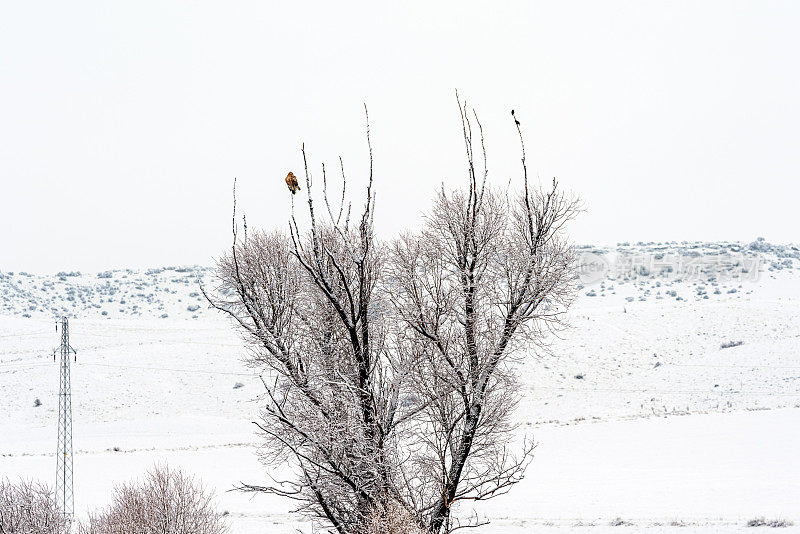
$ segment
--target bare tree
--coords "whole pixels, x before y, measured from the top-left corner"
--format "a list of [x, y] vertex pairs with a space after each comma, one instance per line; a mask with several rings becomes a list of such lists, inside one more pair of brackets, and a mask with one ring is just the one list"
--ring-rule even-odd
[[53, 491], [41, 483], [23, 480], [13, 485], [8, 479], [1, 479], [0, 484], [0, 534], [21, 533], [64, 534], [69, 533], [70, 521], [56, 508]]
[[171, 470], [167, 465], [156, 467], [148, 472], [143, 482], [125, 484], [115, 487], [112, 504], [106, 509], [94, 515], [90, 515], [88, 523], [79, 525], [79, 534], [125, 534], [130, 533], [153, 534], [225, 534], [228, 530], [222, 517], [213, 507], [213, 495], [204, 490], [202, 486], [179, 470]]
[[[530, 188], [522, 143], [523, 189], [515, 199], [487, 185], [488, 172], [480, 121], [459, 101], [468, 166], [467, 189], [438, 195], [423, 230], [384, 244], [375, 238], [372, 148], [367, 120], [370, 171], [363, 211], [354, 220], [345, 199], [346, 176], [340, 160], [343, 188], [338, 205], [328, 196], [326, 169], [322, 165], [322, 210], [314, 203], [312, 176], [302, 147], [310, 227], [302, 232], [292, 211], [288, 235], [276, 232], [238, 236], [234, 201], [233, 246], [218, 263], [216, 289], [205, 293], [211, 305], [232, 317], [249, 343], [249, 362], [261, 370], [266, 393], [262, 420], [255, 422], [265, 435], [264, 462], [294, 466], [298, 477], [264, 485], [242, 484], [245, 490], [274, 493], [298, 500], [300, 509], [340, 533], [364, 534], [374, 529], [376, 511], [400, 510], [417, 527], [434, 534], [465, 526], [450, 516], [453, 506], [460, 501], [486, 499], [503, 493], [522, 478], [532, 456], [533, 444], [527, 440], [512, 454], [515, 425], [510, 417], [519, 394], [513, 369], [516, 359], [544, 344], [547, 331], [559, 326], [574, 293], [574, 257], [564, 235], [564, 226], [577, 214], [577, 201], [561, 192], [554, 180], [550, 189]], [[476, 168], [475, 137], [479, 138], [481, 169]]]

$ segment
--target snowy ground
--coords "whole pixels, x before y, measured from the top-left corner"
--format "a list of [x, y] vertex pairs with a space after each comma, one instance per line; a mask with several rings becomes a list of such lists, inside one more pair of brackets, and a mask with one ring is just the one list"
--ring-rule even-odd
[[[800, 525], [800, 290], [800, 251], [759, 241], [749, 245], [714, 243], [620, 245], [612, 250], [584, 248], [608, 266], [602, 277], [586, 277], [570, 316], [571, 328], [552, 341], [551, 352], [532, 356], [519, 366], [527, 392], [517, 412], [523, 428], [538, 441], [537, 455], [526, 480], [509, 493], [476, 509], [492, 523], [483, 532], [619, 531], [609, 523], [620, 517], [635, 530], [724, 532], [746, 530], [745, 521], [760, 516], [788, 519]], [[290, 513], [291, 502], [227, 491], [240, 481], [263, 482], [263, 471], [256, 456], [258, 441], [250, 423], [258, 414], [259, 379], [240, 360], [242, 345], [228, 323], [203, 305], [197, 281], [209, 280], [210, 270], [194, 267], [47, 276], [0, 271], [0, 476], [53, 479], [55, 466], [58, 366], [53, 362], [52, 349], [59, 342], [52, 315], [69, 314], [72, 344], [79, 352], [72, 368], [76, 511], [105, 505], [112, 485], [138, 476], [155, 462], [166, 461], [194, 473], [217, 492], [220, 509], [228, 511], [234, 533], [294, 532], [305, 525]], [[690, 270], [664, 268], [672, 257], [704, 259]], [[754, 257], [761, 261], [756, 277], [743, 272]]]

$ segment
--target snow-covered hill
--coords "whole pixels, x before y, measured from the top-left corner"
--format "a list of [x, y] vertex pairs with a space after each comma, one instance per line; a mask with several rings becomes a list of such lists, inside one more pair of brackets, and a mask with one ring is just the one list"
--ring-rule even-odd
[[0, 272], [0, 314], [26, 316], [62, 316], [89, 318], [99, 317], [110, 318], [132, 317], [179, 318], [197, 318], [205, 312], [205, 300], [200, 291], [200, 284], [208, 279], [211, 269], [206, 267], [161, 267], [138, 271], [128, 269], [90, 273], [64, 271], [51, 275], [37, 275], [24, 272]]
[[[748, 294], [755, 287], [744, 283], [766, 277], [773, 278], [781, 272], [800, 268], [800, 245], [774, 245], [760, 239], [748, 244], [738, 243], [676, 242], [620, 243], [615, 247], [578, 246], [576, 250], [585, 267], [599, 262], [602, 271], [584, 271], [581, 275], [581, 293], [588, 297], [622, 295], [628, 302], [666, 299], [685, 300], [726, 300], [726, 294], [739, 299], [742, 293]], [[213, 275], [213, 268], [197, 266], [168, 266], [137, 271], [128, 269], [89, 273], [65, 271], [50, 275], [0, 271], [0, 314], [25, 317], [65, 315], [78, 318], [119, 318], [132, 317], [155, 318], [198, 318], [205, 313], [205, 302], [199, 287], [208, 283]]]
[[[800, 465], [795, 452], [800, 446], [800, 255], [797, 246], [778, 246], [759, 240], [752, 243], [643, 243], [606, 248], [581, 247], [580, 293], [569, 315], [570, 327], [551, 339], [548, 348], [519, 361], [524, 393], [517, 414], [521, 428], [540, 443], [529, 477], [509, 494], [476, 509], [494, 522], [483, 532], [562, 532], [568, 527], [602, 533], [617, 516], [651, 532], [672, 531], [687, 523], [696, 531], [716, 532], [744, 530], [745, 521], [759, 515], [800, 521]], [[266, 496], [249, 497], [225, 491], [242, 481], [258, 483], [266, 480], [256, 455], [259, 440], [250, 421], [258, 417], [261, 371], [242, 364], [243, 344], [226, 319], [207, 307], [198, 285], [211, 283], [211, 269], [167, 267], [142, 271], [123, 270], [97, 274], [59, 273], [55, 277], [2, 271], [0, 280], [0, 476], [29, 475], [51, 480], [55, 462], [58, 368], [51, 355], [60, 338], [53, 328], [53, 315], [70, 316], [71, 343], [79, 352], [72, 369], [76, 508], [81, 512], [105, 504], [111, 485], [135, 477], [155, 461], [166, 460], [200, 476], [217, 491], [222, 509], [229, 511], [234, 533], [289, 532], [308, 526], [289, 514], [292, 503]]]

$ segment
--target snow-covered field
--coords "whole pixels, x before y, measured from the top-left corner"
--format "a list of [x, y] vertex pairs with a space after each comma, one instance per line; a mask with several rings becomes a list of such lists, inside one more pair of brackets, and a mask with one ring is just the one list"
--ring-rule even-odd
[[[651, 243], [579, 250], [603, 269], [583, 273], [579, 297], [570, 312], [571, 328], [551, 340], [549, 352], [531, 356], [519, 365], [526, 391], [517, 414], [522, 428], [540, 444], [527, 478], [508, 494], [474, 508], [492, 523], [481, 530], [504, 533], [619, 530], [728, 532], [748, 529], [745, 522], [758, 516], [795, 521], [786, 531], [800, 530], [800, 253], [796, 247], [753, 243]], [[60, 340], [54, 328], [53, 315], [69, 315], [72, 345], [79, 351], [72, 369], [75, 465], [75, 503], [78, 514], [107, 503], [112, 485], [138, 476], [157, 461], [185, 468], [216, 491], [220, 509], [228, 512], [233, 533], [290, 533], [308, 526], [290, 513], [293, 504], [278, 498], [227, 491], [243, 480], [255, 484], [266, 480], [257, 456], [258, 438], [251, 423], [258, 415], [259, 378], [239, 360], [244, 349], [228, 322], [206, 306], [197, 283], [210, 280], [209, 268], [170, 268], [42, 275], [0, 271], [0, 476], [40, 478], [53, 484], [55, 464], [58, 370], [51, 353]]]

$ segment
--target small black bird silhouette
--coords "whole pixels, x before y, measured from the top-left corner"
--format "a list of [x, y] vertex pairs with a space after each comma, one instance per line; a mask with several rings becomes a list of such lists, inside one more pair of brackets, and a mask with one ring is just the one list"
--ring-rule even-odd
[[512, 117], [514, 117], [515, 121], [515, 123], [518, 127], [520, 124], [520, 122], [516, 119], [515, 114], [515, 113], [514, 109], [511, 110]]

